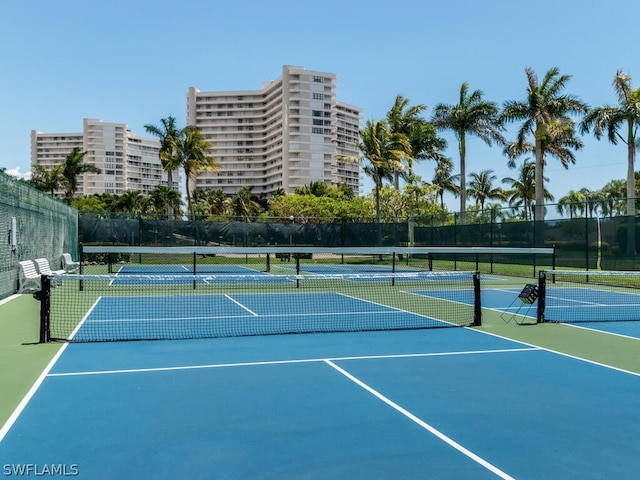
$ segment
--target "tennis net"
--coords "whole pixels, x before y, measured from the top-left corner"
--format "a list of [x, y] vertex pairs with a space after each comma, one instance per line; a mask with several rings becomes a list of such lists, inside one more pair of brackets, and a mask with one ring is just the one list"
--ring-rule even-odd
[[539, 323], [546, 322], [573, 323], [588, 322], [625, 321], [640, 321], [640, 272], [624, 271], [590, 271], [550, 270], [540, 272], [538, 290], [538, 310], [537, 315]]
[[342, 332], [469, 326], [481, 324], [480, 275], [472, 271], [452, 272], [413, 272], [397, 273], [273, 275], [265, 273], [252, 275], [134, 275], [55, 275], [42, 277], [42, 290], [38, 295], [41, 301], [41, 342], [53, 340], [85, 342], [106, 341], [204, 338], [295, 333]]
[[83, 273], [98, 274], [110, 273], [127, 274], [217, 274], [247, 274], [265, 272], [277, 274], [298, 274], [302, 273], [321, 274], [364, 273], [469, 270], [536, 277], [538, 270], [555, 268], [554, 248], [451, 247], [353, 247], [267, 246], [246, 247], [224, 246], [149, 247], [137, 246], [91, 245], [82, 247], [80, 255]]

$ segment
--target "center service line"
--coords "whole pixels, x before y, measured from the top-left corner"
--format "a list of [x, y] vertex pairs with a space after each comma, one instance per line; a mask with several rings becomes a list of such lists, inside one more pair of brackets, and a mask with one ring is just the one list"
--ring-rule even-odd
[[460, 452], [481, 465], [499, 477], [506, 480], [515, 480], [515, 479], [495, 466], [478, 456], [453, 440], [435, 428], [414, 415], [360, 380], [335, 364], [331, 360], [325, 359], [324, 362], [355, 383], [414, 422], [434, 435]]

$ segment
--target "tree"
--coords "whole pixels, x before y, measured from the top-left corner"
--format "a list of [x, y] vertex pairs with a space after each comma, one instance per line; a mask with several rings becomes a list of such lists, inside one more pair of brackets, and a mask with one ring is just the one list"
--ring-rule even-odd
[[35, 188], [42, 191], [47, 192], [53, 197], [55, 195], [55, 191], [61, 187], [64, 181], [62, 171], [64, 164], [55, 165], [51, 170], [48, 170], [41, 165], [36, 165], [33, 167], [31, 179], [27, 182]]
[[184, 134], [177, 140], [177, 155], [179, 159], [179, 163], [182, 167], [184, 171], [186, 179], [186, 195], [188, 206], [188, 211], [192, 218], [196, 218], [192, 206], [192, 201], [190, 189], [190, 185], [193, 176], [203, 171], [213, 171], [217, 170], [218, 166], [217, 162], [212, 157], [207, 155], [207, 151], [211, 148], [211, 144], [207, 142], [201, 130], [193, 126], [189, 126], [184, 129]]
[[143, 204], [144, 198], [140, 191], [136, 190], [127, 190], [122, 193], [118, 198], [116, 202], [117, 207], [118, 211], [129, 212], [139, 212], [143, 210]]
[[78, 147], [74, 147], [72, 151], [65, 158], [62, 169], [62, 173], [66, 186], [66, 190], [65, 194], [66, 198], [71, 198], [77, 189], [77, 184], [78, 176], [85, 173], [101, 173], [101, 169], [91, 164], [84, 163], [84, 158], [87, 153], [85, 150], [84, 152]]
[[193, 189], [192, 196], [194, 213], [201, 215], [209, 215], [222, 216], [228, 213], [228, 208], [231, 200], [225, 195], [223, 191], [219, 189], [215, 190], [208, 190], [200, 188]]
[[252, 194], [250, 187], [245, 185], [231, 198], [231, 212], [233, 216], [240, 217], [244, 220], [257, 215], [262, 211], [262, 208]]
[[443, 130], [449, 130], [454, 133], [458, 141], [460, 169], [460, 222], [465, 224], [465, 216], [467, 196], [466, 189], [466, 135], [474, 135], [490, 146], [495, 142], [502, 145], [506, 142], [502, 134], [503, 128], [498, 112], [498, 106], [495, 102], [484, 101], [481, 89], [469, 93], [469, 85], [465, 82], [461, 85], [458, 104], [453, 105], [441, 104], [436, 105], [434, 109], [433, 123], [436, 128]]
[[479, 205], [481, 210], [481, 214], [484, 213], [484, 207], [486, 200], [494, 199], [503, 200], [506, 198], [503, 190], [499, 187], [494, 187], [493, 183], [497, 178], [497, 176], [493, 174], [493, 170], [487, 169], [478, 173], [472, 172], [470, 175], [470, 180], [468, 186], [468, 195], [476, 199], [476, 205]]
[[572, 220], [576, 215], [580, 215], [585, 212], [585, 203], [586, 197], [582, 191], [571, 190], [558, 200], [557, 210], [562, 216], [567, 212]]
[[[511, 177], [506, 177], [502, 179], [502, 183], [511, 185], [505, 193], [510, 207], [516, 209], [523, 205], [524, 209], [524, 219], [528, 220], [533, 217], [532, 207], [535, 199], [535, 163], [526, 158], [519, 170], [519, 174], [517, 178]], [[553, 201], [554, 197], [546, 188], [544, 194], [546, 200]], [[548, 181], [546, 177], [543, 180]]]
[[[636, 211], [635, 204], [636, 188], [634, 170], [635, 157], [637, 146], [636, 142], [638, 126], [640, 122], [640, 88], [633, 89], [631, 83], [631, 76], [618, 69], [613, 82], [613, 86], [618, 98], [618, 105], [614, 106], [607, 105], [590, 109], [585, 116], [581, 124], [581, 133], [587, 133], [593, 128], [594, 135], [599, 141], [606, 132], [609, 142], [616, 146], [619, 140], [627, 145], [627, 175], [626, 179], [627, 185], [626, 195], [627, 199], [627, 215], [634, 216]], [[619, 132], [624, 128], [624, 133]]]
[[604, 214], [608, 214], [611, 218], [615, 215], [621, 215], [625, 210], [625, 203], [623, 199], [626, 198], [626, 191], [627, 181], [619, 179], [609, 181], [601, 190], [601, 207]]
[[432, 183], [437, 190], [437, 193], [440, 198], [440, 204], [442, 209], [444, 210], [444, 200], [443, 200], [445, 191], [451, 192], [457, 197], [459, 193], [459, 187], [457, 183], [459, 180], [459, 174], [452, 174], [453, 168], [453, 163], [450, 158], [444, 157], [438, 161]]
[[374, 193], [376, 208], [376, 221], [380, 224], [380, 198], [379, 193], [385, 179], [391, 179], [394, 172], [401, 169], [403, 159], [411, 156], [411, 146], [405, 134], [391, 132], [385, 120], [377, 121], [372, 119], [367, 121], [365, 128], [360, 130], [360, 139], [358, 147], [363, 157], [361, 161], [368, 162], [364, 168], [364, 172], [371, 177], [374, 183]]
[[180, 212], [182, 203], [180, 192], [167, 186], [161, 185], [148, 192], [149, 200], [149, 205], [154, 212], [160, 214], [164, 212], [170, 211], [177, 214]]
[[[145, 130], [149, 133], [157, 137], [160, 141], [159, 158], [164, 170], [167, 174], [168, 187], [173, 190], [173, 172], [179, 169], [181, 165], [181, 159], [178, 153], [178, 143], [184, 134], [184, 130], [177, 127], [175, 117], [169, 114], [169, 117], [161, 119], [158, 126], [151, 124], [144, 125]], [[173, 215], [172, 207], [169, 204], [168, 209], [168, 216], [170, 219]]]
[[405, 181], [411, 181], [413, 172], [413, 162], [425, 159], [431, 159], [436, 160], [443, 157], [441, 151], [445, 149], [447, 145], [445, 140], [439, 137], [434, 126], [420, 115], [427, 107], [421, 104], [410, 106], [409, 100], [402, 95], [397, 95], [394, 104], [387, 114], [386, 120], [391, 133], [398, 133], [406, 136], [411, 147], [411, 155], [403, 157], [403, 169], [394, 171], [394, 187], [399, 190], [399, 177], [403, 177]]
[[548, 142], [553, 133], [554, 125], [566, 125], [570, 115], [584, 113], [587, 108], [585, 104], [575, 96], [562, 93], [571, 77], [570, 75], [561, 75], [558, 68], [549, 69], [540, 83], [536, 74], [531, 68], [527, 68], [525, 72], [528, 80], [527, 97], [525, 101], [509, 101], [505, 102], [501, 118], [505, 122], [523, 122], [517, 134], [516, 147], [522, 147], [525, 143], [527, 135], [532, 134], [535, 140], [535, 209], [534, 216], [535, 220], [544, 220], [544, 178], [543, 174], [544, 160], [544, 141]]
[[[543, 155], [543, 167], [546, 166], [546, 154], [549, 154], [559, 160], [564, 168], [567, 170], [570, 164], [575, 164], [576, 160], [574, 150], [579, 150], [583, 147], [583, 143], [576, 137], [575, 124], [570, 118], [565, 118], [550, 122], [547, 133], [542, 140], [541, 144]], [[509, 168], [514, 168], [516, 158], [524, 154], [533, 153], [535, 156], [535, 143], [527, 141], [521, 142], [516, 141], [506, 146], [505, 153], [508, 158], [508, 164]]]
[[314, 181], [307, 185], [295, 189], [295, 194], [304, 195], [311, 195], [319, 197], [327, 196], [329, 192], [329, 185], [328, 185], [321, 181]]
[[368, 219], [373, 217], [374, 211], [373, 203], [369, 198], [359, 197], [350, 199], [300, 194], [293, 194], [273, 198], [270, 203], [269, 216], [287, 219], [294, 215], [296, 223], [324, 222], [335, 219]]

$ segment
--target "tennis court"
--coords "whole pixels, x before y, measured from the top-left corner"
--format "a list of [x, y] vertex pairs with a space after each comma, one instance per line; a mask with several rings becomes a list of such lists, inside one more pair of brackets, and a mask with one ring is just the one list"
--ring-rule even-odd
[[640, 377], [466, 329], [427, 330], [289, 335], [159, 342], [69, 343], [11, 428], [3, 430], [0, 455], [14, 464], [34, 463], [76, 466], [81, 478], [597, 478], [635, 478], [640, 461], [637, 434], [640, 423]]
[[[523, 306], [513, 282], [496, 278], [484, 289], [476, 272], [393, 271], [328, 274], [323, 272], [289, 275], [274, 271], [257, 274], [168, 274], [55, 275], [43, 280], [41, 339], [64, 339], [61, 349], [0, 433], [0, 456], [8, 469], [54, 470], [59, 477], [77, 474], [80, 478], [473, 478], [634, 479], [640, 467], [640, 444], [636, 441], [640, 422], [640, 374], [495, 335], [495, 326], [481, 327], [480, 308], [502, 315], [527, 315], [523, 308], [535, 313], [537, 304]], [[552, 306], [552, 290], [563, 286], [545, 285], [543, 300]], [[564, 328], [548, 324], [532, 328]]]

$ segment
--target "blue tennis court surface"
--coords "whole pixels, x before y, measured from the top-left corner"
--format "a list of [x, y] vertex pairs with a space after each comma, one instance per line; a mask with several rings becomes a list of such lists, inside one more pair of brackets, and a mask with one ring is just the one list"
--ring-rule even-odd
[[603, 290], [595, 288], [561, 287], [547, 290], [547, 299], [546, 316], [554, 321], [562, 322], [567, 321], [600, 321], [604, 319], [611, 321], [621, 321], [639, 318], [640, 302], [640, 295], [626, 292]]
[[[640, 339], [640, 321], [636, 321], [640, 316], [640, 294], [626, 292], [605, 290], [595, 288], [565, 287], [556, 287], [547, 292], [547, 303], [545, 311], [545, 319], [561, 323], [566, 323], [580, 327]], [[537, 301], [530, 305], [522, 303], [518, 298], [521, 289], [512, 288], [502, 289], [483, 289], [482, 294], [482, 302], [484, 307], [510, 314], [516, 314], [528, 317], [535, 321], [537, 313]]]
[[[189, 275], [194, 274], [194, 267], [191, 265], [164, 265], [142, 264], [127, 264], [121, 266], [118, 270], [117, 274], [132, 274], [136, 275], [145, 274], [163, 274], [170, 275], [185, 274]], [[252, 268], [247, 266], [237, 265], [228, 265], [221, 264], [217, 265], [196, 265], [195, 274], [208, 274], [223, 275], [227, 274], [236, 275], [240, 275], [244, 274], [253, 275], [263, 273], [259, 268]]]
[[[437, 319], [332, 292], [309, 293], [247, 294], [212, 294], [203, 295], [100, 297], [87, 314], [74, 336], [74, 340], [90, 340], [104, 337], [104, 332], [109, 331], [113, 337], [123, 340], [135, 340], [142, 334], [143, 338], [164, 339], [223, 337], [255, 334], [299, 333], [315, 332], [328, 330], [345, 331], [415, 328], [437, 324], [443, 327], [452, 326]], [[473, 292], [464, 292], [471, 302]], [[447, 298], [444, 291], [440, 298]]]
[[350, 479], [403, 478], [472, 478], [619, 479], [636, 478], [640, 467], [640, 444], [636, 441], [640, 422], [640, 377], [467, 329], [438, 329], [434, 330], [272, 336], [160, 342], [127, 342], [68, 345], [14, 423], [1, 431], [0, 458], [10, 465], [30, 463], [75, 466], [80, 478], [346, 478]]

